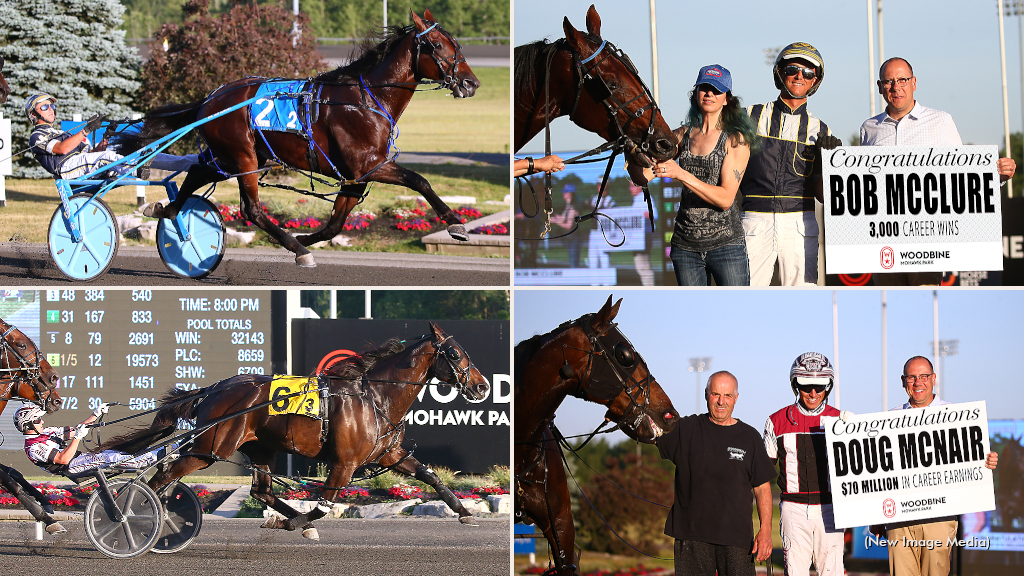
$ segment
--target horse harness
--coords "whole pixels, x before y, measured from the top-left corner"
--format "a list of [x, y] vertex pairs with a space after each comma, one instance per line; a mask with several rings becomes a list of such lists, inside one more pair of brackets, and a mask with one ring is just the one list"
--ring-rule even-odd
[[[0, 368], [0, 382], [6, 380], [7, 384], [0, 399], [15, 399], [16, 384], [28, 382], [35, 392], [37, 398], [34, 402], [45, 410], [47, 401], [52, 392], [42, 380], [40, 361], [41, 353], [37, 346], [31, 354], [31, 361], [7, 341], [8, 336], [17, 330], [16, 326], [9, 324], [7, 330], [0, 335], [0, 354], [5, 362], [7, 368]], [[19, 361], [19, 368], [11, 368], [11, 355]], [[31, 401], [25, 397], [21, 399]]]
[[[573, 233], [582, 222], [605, 215], [598, 212], [604, 195], [611, 169], [618, 154], [625, 152], [635, 154], [649, 151], [655, 128], [655, 122], [660, 110], [652, 94], [628, 56], [611, 42], [603, 39], [596, 51], [586, 59], [569, 47], [574, 63], [574, 75], [578, 80], [569, 117], [573, 122], [581, 94], [585, 88], [593, 99], [599, 102], [605, 107], [619, 134], [616, 138], [579, 155], [564, 161], [565, 164], [603, 161], [603, 158], [588, 160], [583, 158], [611, 151], [592, 213], [575, 217], [575, 226], [566, 233], [551, 237], [552, 185], [550, 172], [545, 174], [545, 223], [539, 239], [563, 237]], [[598, 73], [599, 65], [613, 56], [625, 66], [642, 88], [643, 92], [624, 102], [616, 99], [606, 80]], [[548, 55], [545, 67], [545, 155], [551, 155], [550, 128], [550, 78], [551, 64], [556, 50], [552, 50]], [[634, 121], [642, 117], [650, 109], [651, 117], [643, 139], [638, 143], [627, 136], [626, 131]], [[647, 185], [643, 185], [643, 190], [654, 232], [654, 213], [652, 201]], [[645, 96], [648, 102], [633, 113], [628, 113], [627, 106]], [[623, 110], [629, 118], [624, 125], [620, 120], [618, 114]], [[614, 247], [621, 246], [626, 241], [625, 237], [617, 244], [608, 243]]]

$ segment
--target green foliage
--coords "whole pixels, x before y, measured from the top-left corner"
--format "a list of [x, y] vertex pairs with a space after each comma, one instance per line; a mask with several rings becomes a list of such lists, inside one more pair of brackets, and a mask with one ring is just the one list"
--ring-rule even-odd
[[[422, 16], [424, 7], [430, 8], [437, 21], [457, 37], [510, 36], [510, 0], [436, 0], [425, 6], [412, 0], [388, 0], [388, 21], [390, 25], [411, 23], [410, 11], [414, 10]], [[311, 36], [333, 38], [361, 38], [370, 26], [383, 25], [382, 3], [363, 0], [300, 0], [300, 10], [307, 18], [302, 30]], [[182, 0], [123, 0], [127, 13], [124, 26], [130, 38], [153, 37], [163, 23], [181, 24], [184, 20], [181, 10]], [[281, 6], [290, 12], [293, 4], [279, 0], [242, 1], [212, 0], [209, 11], [213, 14], [222, 14], [231, 10], [234, 4], [266, 6]]]
[[263, 512], [267, 507], [261, 502], [250, 496], [242, 504], [235, 518], [263, 518]]
[[[24, 115], [24, 104], [30, 95], [45, 92], [59, 98], [59, 119], [70, 120], [73, 113], [81, 113], [85, 119], [98, 112], [121, 118], [131, 114], [130, 100], [138, 85], [138, 56], [124, 44], [124, 33], [120, 28], [124, 9], [117, 0], [2, 0], [0, 6], [0, 55], [7, 60], [3, 72], [13, 92], [0, 110], [7, 117], [12, 119], [12, 137], [15, 151], [27, 146], [31, 126]], [[28, 153], [16, 161], [14, 176], [37, 178], [49, 176]]]
[[373, 317], [378, 318], [414, 320], [419, 319], [448, 320], [505, 320], [509, 319], [509, 293], [504, 290], [424, 290], [418, 291], [396, 290], [373, 290], [371, 302]]
[[369, 479], [354, 483], [369, 490], [376, 489], [382, 489], [386, 490], [390, 488], [394, 485], [403, 482], [408, 483], [406, 479], [396, 473], [389, 470], [382, 474]]
[[[429, 291], [407, 291], [373, 290], [371, 296], [372, 313], [374, 318], [413, 320], [422, 319], [444, 320], [509, 319], [508, 291], [433, 290]], [[337, 309], [339, 318], [359, 318], [364, 316], [365, 304], [365, 290], [337, 290]], [[330, 318], [330, 293], [326, 290], [302, 290], [300, 298], [301, 305], [310, 308], [322, 318]]]
[[[293, 44], [293, 15], [280, 5], [260, 6], [239, 3], [223, 14], [215, 15], [209, 12], [209, 0], [190, 0], [183, 9], [188, 16], [182, 24], [166, 24], [157, 31], [150, 45], [150, 56], [143, 68], [143, 84], [136, 98], [141, 108], [152, 108], [171, 102], [185, 103], [201, 99], [224, 83], [250, 76], [279, 77], [307, 77], [325, 66], [315, 50], [315, 41], [311, 35], [304, 34]], [[308, 24], [305, 15], [300, 14], [298, 21], [301, 28]], [[162, 45], [165, 40], [169, 46], [166, 52]]]
[[494, 466], [487, 472], [494, 484], [507, 488], [510, 487], [510, 467], [506, 466]]
[[[633, 451], [620, 457], [609, 456], [604, 461], [604, 479], [592, 473], [588, 481], [579, 483], [591, 505], [581, 498], [577, 500], [578, 511], [575, 515], [578, 539], [585, 549], [616, 554], [637, 555], [630, 545], [647, 554], [658, 555], [671, 541], [664, 533], [665, 517], [673, 499], [673, 473], [663, 466], [659, 458], [648, 450], [638, 459], [635, 453], [635, 445], [624, 441]], [[649, 501], [641, 500], [632, 493]], [[609, 450], [617, 451], [618, 446]], [[618, 533], [622, 540], [611, 531]], [[612, 530], [605, 526], [606, 521]]]

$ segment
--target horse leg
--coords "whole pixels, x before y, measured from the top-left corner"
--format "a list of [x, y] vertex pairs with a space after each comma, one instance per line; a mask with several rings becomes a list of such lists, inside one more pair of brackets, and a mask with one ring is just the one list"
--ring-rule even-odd
[[448, 233], [452, 238], [462, 241], [468, 241], [466, 229], [459, 218], [436, 194], [427, 180], [417, 173], [390, 161], [372, 174], [371, 180], [379, 182], [403, 186], [419, 192], [440, 217], [449, 224]]
[[316, 506], [308, 512], [297, 515], [284, 522], [292, 526], [291, 530], [297, 526], [302, 525], [303, 530], [302, 535], [307, 538], [314, 540], [319, 540], [318, 530], [311, 523], [327, 515], [332, 509], [340, 488], [348, 484], [355, 470], [354, 466], [349, 465], [345, 466], [334, 464], [326, 480], [326, 486], [321, 497]]
[[549, 447], [545, 452], [545, 482], [525, 485], [521, 496], [525, 513], [532, 519], [548, 541], [550, 553], [555, 563], [557, 574], [569, 576], [577, 573], [578, 568], [574, 551], [575, 545], [575, 531], [572, 515], [570, 498], [564, 469], [556, 448]]
[[431, 486], [448, 506], [459, 515], [459, 521], [464, 524], [477, 525], [472, 515], [463, 504], [439, 478], [431, 469], [410, 456], [402, 460], [408, 453], [403, 449], [399, 448], [387, 454], [380, 461], [381, 466], [393, 466], [394, 470], [415, 478]]
[[46, 531], [51, 534], [59, 534], [68, 531], [52, 517], [53, 509], [48, 500], [33, 486], [26, 481], [19, 471], [11, 467], [0, 465], [0, 483], [6, 491], [16, 497], [19, 501], [32, 515], [38, 521], [46, 524]]
[[[350, 212], [360, 202], [360, 196], [344, 196], [340, 194], [335, 198], [331, 216], [328, 222], [319, 229], [310, 234], [295, 237], [304, 246], [308, 246], [315, 243], [332, 238], [341, 232], [344, 224]], [[362, 184], [360, 189], [365, 189], [366, 185]]]
[[258, 174], [248, 173], [237, 177], [242, 211], [246, 218], [273, 237], [278, 243], [296, 255], [295, 261], [298, 266], [305, 267], [316, 267], [311, 252], [290, 234], [272, 222], [270, 220], [259, 200], [258, 181]]

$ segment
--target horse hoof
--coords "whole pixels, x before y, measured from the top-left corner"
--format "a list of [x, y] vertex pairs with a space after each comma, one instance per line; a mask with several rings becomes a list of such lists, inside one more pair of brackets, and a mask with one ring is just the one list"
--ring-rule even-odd
[[159, 202], [154, 202], [147, 205], [143, 208], [143, 215], [147, 217], [160, 218], [164, 218], [164, 214], [163, 205]]
[[319, 541], [320, 537], [319, 538], [318, 530], [314, 527], [310, 527], [312, 528], [307, 528], [302, 531], [302, 537], [315, 541]]
[[45, 527], [46, 532], [53, 535], [62, 534], [68, 532], [62, 525], [57, 522], [53, 522]]
[[475, 519], [472, 515], [467, 516], [462, 516], [458, 518], [460, 523], [472, 526], [479, 526]]
[[282, 529], [285, 527], [284, 523], [281, 518], [275, 515], [273, 515], [268, 517], [266, 521], [259, 527], [263, 528], [278, 529]]
[[464, 242], [469, 240], [465, 226], [462, 224], [455, 224], [449, 226], [447, 230], [449, 234], [453, 239]]
[[308, 253], [300, 256], [296, 256], [295, 261], [297, 266], [302, 267], [311, 268], [315, 268], [316, 264], [311, 253]]

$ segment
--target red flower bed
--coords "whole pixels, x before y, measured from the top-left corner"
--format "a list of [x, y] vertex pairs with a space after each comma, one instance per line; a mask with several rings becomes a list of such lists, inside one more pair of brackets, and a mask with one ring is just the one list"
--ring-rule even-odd
[[406, 500], [418, 498], [423, 498], [423, 491], [418, 487], [405, 484], [397, 484], [388, 489], [388, 492], [390, 496], [397, 499]]
[[500, 486], [486, 486], [482, 487], [478, 487], [473, 489], [473, 493], [484, 496], [489, 495], [502, 495], [510, 493], [507, 490]]
[[426, 231], [431, 229], [431, 224], [425, 220], [421, 219], [416, 219], [414, 220], [401, 220], [395, 223], [396, 229], [406, 231], [413, 230]]
[[291, 219], [285, 222], [284, 227], [287, 228], [319, 228], [323, 223], [318, 219], [310, 216], [302, 219]]
[[492, 225], [482, 226], [469, 231], [471, 233], [493, 235], [508, 235], [509, 232], [507, 226], [501, 223], [491, 224]]

